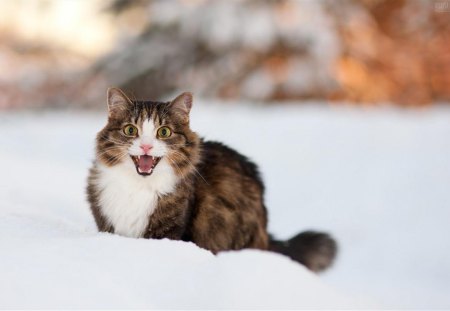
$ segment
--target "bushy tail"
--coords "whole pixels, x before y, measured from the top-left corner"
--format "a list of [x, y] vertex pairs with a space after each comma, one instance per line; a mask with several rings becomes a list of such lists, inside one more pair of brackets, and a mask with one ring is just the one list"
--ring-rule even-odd
[[325, 233], [310, 231], [305, 231], [286, 241], [279, 241], [271, 239], [270, 244], [270, 249], [275, 252], [283, 254], [304, 265], [311, 270], [315, 272], [319, 272], [324, 270], [331, 266], [337, 254], [337, 244], [331, 236]]

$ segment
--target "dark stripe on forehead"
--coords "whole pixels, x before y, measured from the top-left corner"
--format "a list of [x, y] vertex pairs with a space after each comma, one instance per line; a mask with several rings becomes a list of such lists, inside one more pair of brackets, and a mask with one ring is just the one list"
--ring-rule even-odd
[[134, 116], [134, 123], [137, 124], [138, 119], [141, 114], [143, 106], [138, 102], [136, 101], [133, 102], [134, 106], [134, 112], [133, 110]]
[[167, 110], [167, 103], [162, 102], [158, 102], [155, 107], [155, 124], [157, 124], [162, 125], [165, 118], [167, 114], [166, 112]]
[[133, 101], [134, 108], [133, 111], [134, 122], [137, 123], [139, 119], [145, 120], [149, 119], [153, 119], [156, 123], [157, 117], [160, 117], [159, 112], [164, 105], [166, 103], [159, 102], [135, 100], [137, 101]]

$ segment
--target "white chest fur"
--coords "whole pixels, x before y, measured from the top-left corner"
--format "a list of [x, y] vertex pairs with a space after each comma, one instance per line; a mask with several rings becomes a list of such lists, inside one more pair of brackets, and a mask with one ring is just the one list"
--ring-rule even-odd
[[107, 220], [114, 228], [114, 232], [123, 236], [139, 238], [143, 236], [147, 227], [150, 218], [157, 206], [159, 196], [172, 192], [175, 188], [177, 179], [171, 166], [163, 158], [150, 176], [141, 176], [137, 174], [134, 165], [130, 159], [121, 164], [111, 167], [107, 167], [100, 164], [98, 166], [99, 173], [97, 181], [100, 191], [100, 204], [101, 212]]

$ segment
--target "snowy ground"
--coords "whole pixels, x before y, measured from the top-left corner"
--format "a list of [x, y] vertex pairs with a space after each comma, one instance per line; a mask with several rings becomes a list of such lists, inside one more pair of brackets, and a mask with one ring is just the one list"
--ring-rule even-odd
[[282, 239], [306, 229], [321, 229], [332, 233], [339, 241], [341, 250], [337, 263], [329, 272], [317, 277], [300, 266], [279, 255], [255, 251], [223, 253], [216, 257], [192, 244], [182, 242], [138, 240], [97, 233], [84, 196], [85, 177], [92, 157], [95, 132], [103, 125], [105, 115], [80, 113], [1, 113], [0, 122], [0, 307], [68, 308], [74, 307], [235, 308], [331, 308], [335, 307], [450, 308], [450, 108], [443, 107], [420, 111], [407, 111], [383, 108], [376, 109], [334, 108], [316, 105], [263, 107], [199, 105], [194, 105], [192, 127], [207, 138], [221, 140], [251, 157], [260, 164], [267, 186], [267, 202], [270, 218], [270, 231]]

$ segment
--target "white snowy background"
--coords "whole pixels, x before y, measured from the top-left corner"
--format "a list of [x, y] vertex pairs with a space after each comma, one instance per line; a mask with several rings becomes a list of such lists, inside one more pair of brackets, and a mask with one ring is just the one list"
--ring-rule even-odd
[[298, 264], [278, 255], [259, 251], [227, 252], [214, 256], [190, 243], [131, 239], [97, 232], [84, 193], [87, 171], [93, 156], [95, 134], [105, 123], [106, 113], [68, 112], [1, 112], [0, 120], [0, 308], [328, 308], [450, 308], [450, 107], [438, 105], [428, 109], [412, 110], [389, 108], [358, 108], [312, 104], [271, 106], [195, 103], [192, 114], [192, 127], [205, 138], [221, 140], [250, 157], [259, 164], [267, 187], [266, 199], [270, 217], [269, 230], [279, 238], [287, 238], [305, 229], [325, 230], [339, 241], [340, 251], [336, 264], [326, 273], [316, 276]]

